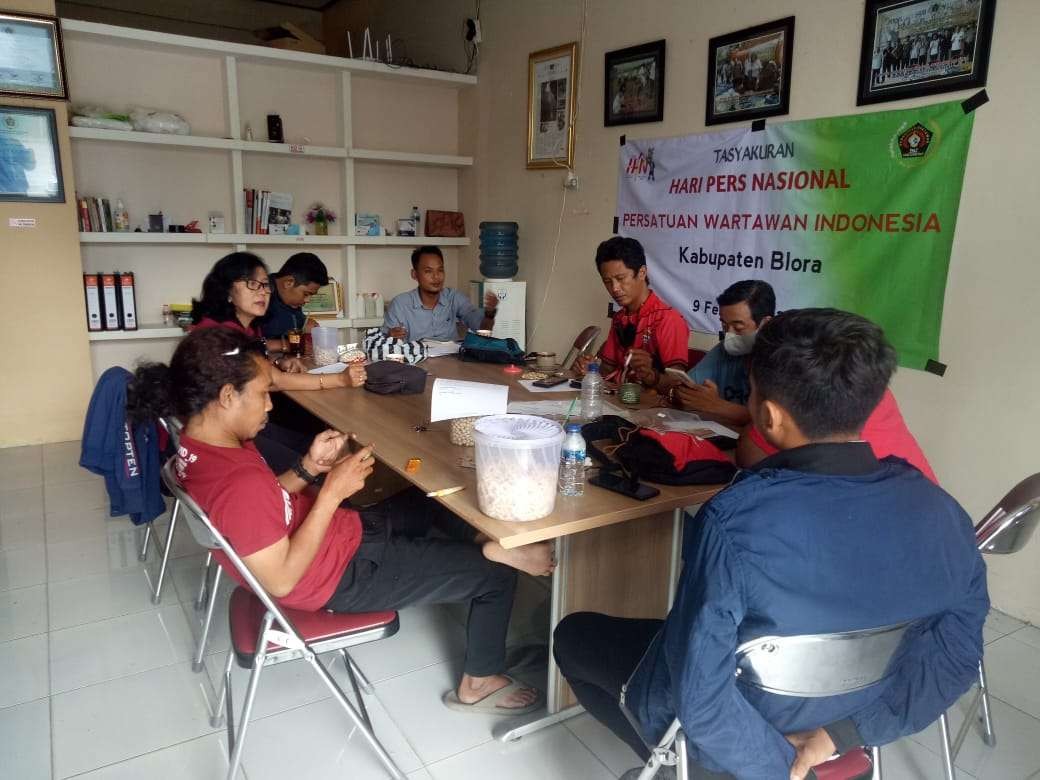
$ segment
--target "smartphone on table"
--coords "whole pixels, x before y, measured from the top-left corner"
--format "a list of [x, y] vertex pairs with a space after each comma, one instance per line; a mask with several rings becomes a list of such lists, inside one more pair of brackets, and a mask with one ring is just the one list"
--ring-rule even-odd
[[531, 384], [535, 387], [542, 388], [552, 388], [569, 381], [568, 377], [551, 376], [544, 379], [536, 380]]

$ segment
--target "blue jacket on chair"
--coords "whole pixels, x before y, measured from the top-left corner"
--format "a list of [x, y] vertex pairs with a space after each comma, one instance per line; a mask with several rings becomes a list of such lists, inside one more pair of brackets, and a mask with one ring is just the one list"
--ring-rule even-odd
[[132, 376], [125, 368], [113, 367], [103, 373], [94, 389], [85, 420], [79, 465], [104, 477], [110, 501], [110, 516], [129, 515], [136, 525], [152, 521], [166, 510], [160, 487], [160, 457], [156, 426], [153, 421], [132, 428], [126, 418], [127, 386]]
[[[973, 684], [982, 652], [982, 626], [989, 608], [985, 566], [976, 545], [971, 521], [956, 501], [910, 465], [892, 456], [878, 462], [865, 442], [810, 445], [777, 453], [745, 472], [686, 521], [683, 569], [672, 610], [623, 691], [623, 703], [647, 744], [655, 744], [678, 716], [694, 759], [708, 770], [729, 772], [741, 780], [787, 778], [796, 752], [782, 735], [841, 723], [866, 745], [881, 745], [926, 728]], [[794, 636], [880, 627], [915, 619], [888, 679], [865, 690], [832, 698], [803, 698], [777, 695], [749, 687], [735, 678], [735, 650], [740, 643], [767, 635]]]

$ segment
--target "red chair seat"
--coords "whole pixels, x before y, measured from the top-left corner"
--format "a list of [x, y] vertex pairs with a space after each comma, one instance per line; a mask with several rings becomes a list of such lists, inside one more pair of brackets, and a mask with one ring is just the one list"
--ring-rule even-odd
[[817, 780], [856, 780], [870, 777], [873, 767], [870, 753], [864, 748], [855, 748], [836, 758], [813, 767]]
[[[337, 613], [322, 611], [313, 612], [281, 608], [307, 644], [317, 643], [381, 628], [393, 627], [390, 633], [396, 633], [398, 621], [397, 611], [388, 611], [369, 613]], [[243, 667], [250, 668], [255, 654], [259, 631], [266, 609], [261, 601], [249, 590], [240, 586], [235, 589], [231, 597], [229, 607], [230, 635], [236, 656]], [[277, 644], [268, 643], [268, 652], [282, 649]]]

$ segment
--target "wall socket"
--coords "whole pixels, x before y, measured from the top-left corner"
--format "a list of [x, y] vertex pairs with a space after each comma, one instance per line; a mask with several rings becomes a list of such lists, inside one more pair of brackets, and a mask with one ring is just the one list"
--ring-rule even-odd
[[579, 180], [576, 174], [572, 170], [568, 170], [566, 174], [563, 186], [566, 189], [575, 190], [575, 191], [579, 189]]
[[482, 42], [481, 28], [479, 19], [468, 18], [465, 22], [465, 36], [466, 40], [478, 44]]

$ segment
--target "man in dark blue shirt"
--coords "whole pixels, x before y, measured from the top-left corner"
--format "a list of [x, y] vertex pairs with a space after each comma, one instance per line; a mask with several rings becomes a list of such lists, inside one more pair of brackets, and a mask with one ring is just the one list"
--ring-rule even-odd
[[[857, 315], [826, 309], [805, 309], [781, 313], [759, 329], [750, 360], [752, 422], [779, 451], [741, 474], [686, 523], [682, 573], [673, 605], [665, 621], [624, 619], [580, 612], [563, 619], [555, 633], [554, 656], [580, 702], [645, 758], [677, 717], [699, 772], [723, 772], [742, 780], [765, 780], [801, 776], [835, 750], [858, 744], [881, 745], [926, 728], [972, 684], [982, 652], [982, 628], [989, 606], [984, 563], [976, 547], [971, 521], [953, 498], [904, 461], [890, 456], [878, 461], [859, 433], [881, 398], [895, 368], [895, 354], [878, 327]], [[735, 677], [735, 650], [741, 643], [767, 635], [792, 636], [878, 627], [916, 620], [887, 680], [856, 693], [818, 699], [780, 696], [746, 686]]]
[[328, 284], [329, 280], [326, 266], [315, 254], [307, 252], [301, 252], [291, 256], [277, 273], [272, 276], [273, 288], [267, 312], [259, 322], [262, 334], [268, 341], [268, 349], [272, 351], [287, 351], [281, 340], [290, 329], [302, 330], [307, 318], [302, 308], [319, 288]]

